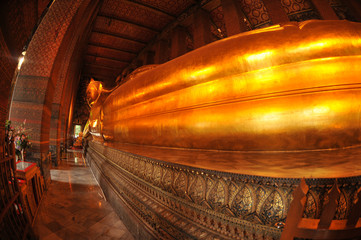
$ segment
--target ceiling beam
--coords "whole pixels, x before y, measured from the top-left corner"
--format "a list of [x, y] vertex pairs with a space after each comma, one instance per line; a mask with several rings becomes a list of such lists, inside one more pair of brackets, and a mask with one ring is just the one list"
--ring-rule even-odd
[[89, 75], [94, 76], [110, 77], [112, 77], [116, 75], [117, 74], [113, 73], [107, 74], [94, 72], [90, 71], [86, 71], [82, 72], [82, 75], [89, 76]]
[[202, 7], [200, 2], [196, 0], [196, 3], [192, 5], [178, 16], [174, 21], [170, 23], [156, 36], [140, 51], [129, 66], [130, 67], [138, 65], [136, 63], [140, 56], [151, 49], [157, 41], [159, 41], [164, 38], [176, 27], [185, 19], [192, 15], [193, 14], [199, 9]]
[[113, 15], [108, 15], [100, 13], [97, 15], [100, 17], [104, 17], [110, 19], [112, 19], [123, 22], [124, 23], [132, 25], [136, 27], [141, 28], [145, 30], [155, 32], [153, 33], [157, 33], [161, 32], [157, 29], [152, 28], [147, 26], [127, 20], [123, 19]]
[[118, 74], [108, 74], [108, 75], [100, 73], [97, 73], [93, 72], [95, 73], [89, 72], [82, 72], [82, 76], [87, 76], [95, 78], [104, 78], [111, 79], [115, 78]]
[[92, 42], [89, 42], [88, 45], [91, 46], [102, 48], [108, 49], [111, 50], [120, 52], [127, 53], [134, 55], [136, 55], [139, 53], [123, 49], [114, 48], [114, 47], [101, 44]]
[[137, 1], [122, 0], [127, 3], [139, 6], [146, 10], [151, 11], [157, 14], [162, 14], [167, 16], [171, 18], [172, 18], [173, 21], [177, 17], [165, 11], [149, 5], [144, 4], [139, 1], [135, 0]]
[[123, 35], [118, 34], [105, 31], [100, 30], [98, 29], [94, 29], [96, 30], [92, 30], [92, 32], [104, 35], [107, 35], [117, 38], [124, 40], [133, 42], [139, 44], [146, 45], [146, 42], [141, 41], [133, 39]]
[[86, 63], [85, 62], [84, 66], [94, 67], [95, 68], [99, 68], [111, 70], [117, 70], [121, 72], [122, 68], [125, 68], [123, 67], [113, 67], [100, 64]]
[[86, 56], [89, 56], [97, 58], [101, 58], [103, 59], [115, 61], [126, 64], [128, 64], [131, 62], [125, 61], [124, 61], [114, 58], [103, 56], [101, 56], [94, 54], [87, 53]]

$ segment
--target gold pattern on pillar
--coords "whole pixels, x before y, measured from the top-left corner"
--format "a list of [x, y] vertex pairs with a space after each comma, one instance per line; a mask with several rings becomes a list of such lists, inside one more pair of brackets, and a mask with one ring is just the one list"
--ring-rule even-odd
[[249, 0], [239, 0], [243, 12], [247, 18], [248, 21], [251, 26], [251, 29], [255, 29], [264, 27], [269, 26], [272, 24], [268, 13], [266, 8], [264, 4], [261, 0], [257, 0], [253, 1]]
[[227, 33], [224, 19], [224, 15], [222, 6], [218, 6], [218, 7], [214, 9], [210, 12], [211, 20], [212, 24], [211, 25], [211, 30], [213, 38], [213, 42], [214, 41], [227, 37]]
[[281, 3], [288, 16], [291, 22], [292, 21], [299, 21], [297, 22], [313, 19], [322, 19], [312, 3], [311, 0], [281, 0]]

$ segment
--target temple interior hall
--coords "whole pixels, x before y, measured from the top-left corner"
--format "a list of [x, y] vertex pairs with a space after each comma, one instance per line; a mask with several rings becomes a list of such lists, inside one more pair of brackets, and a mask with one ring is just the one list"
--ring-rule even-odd
[[361, 0], [1, 0], [0, 8], [0, 240], [39, 239], [105, 239], [137, 240], [174, 239], [284, 240], [303, 239], [361, 239]]

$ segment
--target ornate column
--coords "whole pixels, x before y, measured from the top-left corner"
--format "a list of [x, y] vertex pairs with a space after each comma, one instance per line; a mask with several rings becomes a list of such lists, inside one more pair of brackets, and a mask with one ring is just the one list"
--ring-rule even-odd
[[241, 8], [238, 0], [221, 0], [221, 4], [223, 9], [224, 14], [224, 18], [227, 31], [227, 35], [230, 36], [243, 32], [247, 31], [247, 26], [245, 22], [244, 21], [244, 16], [241, 11]]
[[1, 121], [0, 130], [0, 136], [2, 136], [0, 140], [0, 154], [3, 154], [4, 147], [5, 125], [5, 121], [7, 117], [7, 112], [9, 92], [11, 88], [11, 83], [14, 73], [15, 68], [16, 70], [16, 61], [11, 54], [5, 41], [1, 28], [0, 29], [0, 83], [1, 87], [0, 90], [0, 123]]
[[328, 0], [311, 0], [313, 3], [315, 7], [319, 13], [321, 15], [322, 19], [327, 20], [339, 20], [338, 16], [336, 14], [330, 5]]
[[[43, 19], [33, 37], [29, 45], [25, 56], [25, 60], [19, 74], [14, 90], [10, 119], [15, 123], [19, 124], [26, 119], [26, 127], [33, 129], [30, 135], [33, 146], [32, 151], [34, 161], [38, 161], [43, 168], [44, 175], [47, 182], [50, 180], [47, 155], [49, 151], [49, 143], [51, 124], [52, 105], [57, 89], [60, 73], [70, 65], [70, 61], [65, 56], [67, 47], [71, 48], [71, 42], [78, 41], [85, 29], [80, 27], [86, 26], [89, 19], [98, 5], [98, 1], [82, 0], [74, 1], [55, 1]], [[73, 38], [70, 36], [79, 33]], [[69, 42], [63, 41], [68, 38]], [[73, 73], [72, 78], [77, 74]], [[63, 89], [60, 86], [60, 93]]]
[[[95, 18], [98, 9], [97, 4], [93, 4], [91, 10], [87, 9], [88, 15], [82, 18], [81, 22], [77, 22], [69, 26], [68, 32], [74, 32], [70, 35], [67, 35], [62, 42], [62, 48], [66, 50], [60, 50], [57, 59], [61, 59], [61, 64], [55, 64], [53, 72], [54, 78], [57, 78], [56, 87], [54, 92], [52, 114], [51, 118], [50, 141], [49, 149], [59, 162], [60, 158], [60, 144], [63, 140], [61, 134], [60, 119], [62, 108], [64, 108], [64, 100], [72, 96], [68, 96], [70, 92], [76, 90], [71, 87], [77, 79], [80, 71], [82, 52], [80, 47], [87, 41], [88, 32], [90, 31], [91, 23]], [[92, 15], [88, 13], [95, 13]]]
[[58, 153], [59, 146], [58, 145], [58, 138], [57, 129], [59, 122], [60, 104], [53, 103], [52, 106], [52, 110], [50, 128], [50, 136], [49, 151], [53, 153], [51, 154], [55, 154], [56, 159], [57, 163], [60, 159]]
[[167, 61], [167, 60], [168, 42], [165, 40], [159, 40], [155, 45], [155, 53], [154, 62], [157, 64], [161, 64]]
[[145, 51], [144, 58], [144, 65], [154, 64], [155, 52], [153, 51], [147, 51], [146, 53]]
[[278, 24], [284, 22], [288, 22], [289, 20], [289, 19], [281, 4], [279, 0], [263, 0], [264, 3], [267, 9], [271, 20], [273, 24]]
[[171, 59], [173, 59], [186, 53], [187, 52], [186, 37], [186, 29], [180, 26], [177, 26], [173, 31], [171, 39]]
[[212, 38], [210, 28], [210, 16], [208, 12], [202, 9], [199, 9], [194, 15], [194, 21], [195, 25], [193, 33], [194, 47], [194, 49], [198, 48], [207, 44], [211, 42]]

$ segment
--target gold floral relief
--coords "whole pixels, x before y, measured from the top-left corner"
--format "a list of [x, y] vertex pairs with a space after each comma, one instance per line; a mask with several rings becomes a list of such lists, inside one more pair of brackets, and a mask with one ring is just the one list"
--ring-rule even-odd
[[207, 193], [206, 194], [206, 198], [208, 199], [210, 194], [211, 194], [212, 189], [214, 184], [215, 184], [213, 179], [212, 179], [209, 177], [207, 177], [206, 180], [206, 189]]
[[212, 207], [217, 208], [223, 206], [225, 202], [225, 184], [223, 181], [219, 180], [215, 182], [215, 184], [208, 197], [210, 203]]
[[196, 176], [195, 180], [194, 180], [192, 185], [190, 187], [189, 193], [194, 202], [199, 203], [200, 203], [204, 200], [205, 190], [205, 186], [203, 177], [199, 176]]
[[140, 174], [141, 172], [141, 176], [145, 176], [145, 169], [146, 171], [145, 166], [145, 161], [140, 160], [139, 169]]
[[186, 190], [187, 181], [187, 177], [185, 173], [183, 172], [178, 172], [175, 180], [174, 187], [174, 188], [179, 196], [185, 196]]
[[256, 206], [256, 211], [258, 214], [261, 210], [261, 205], [262, 207], [264, 200], [265, 202], [267, 192], [266, 191], [263, 187], [262, 188], [261, 186], [257, 188], [256, 193], [256, 197], [254, 201], [254, 203]]
[[148, 162], [147, 161], [145, 168], [146, 178], [150, 179], [152, 178], [153, 168], [153, 164], [152, 164]]
[[234, 182], [231, 182], [229, 185], [228, 189], [229, 193], [228, 192], [229, 196], [229, 201], [230, 203], [233, 202], [234, 198], [235, 198], [237, 193], [238, 193], [238, 189], [239, 189], [243, 188], [243, 184], [242, 186], [236, 186], [238, 185]]
[[285, 207], [281, 194], [277, 191], [275, 190], [267, 197], [262, 207], [262, 209], [259, 215], [261, 219], [262, 219], [264, 224], [269, 225], [279, 221], [284, 220], [283, 217], [285, 209]]
[[139, 169], [139, 160], [134, 158], [133, 159], [133, 170], [136, 175], [138, 175]]
[[339, 198], [338, 202], [337, 211], [336, 209], [335, 219], [341, 220], [342, 219], [346, 219], [347, 217], [348, 203], [346, 195], [344, 191], [342, 191]]
[[231, 205], [231, 208], [236, 216], [242, 218], [246, 215], [252, 212], [252, 205], [254, 201], [253, 201], [251, 192], [249, 188], [245, 186], [245, 187], [242, 188], [237, 194]]
[[161, 177], [162, 171], [161, 167], [158, 165], [156, 165], [154, 166], [153, 177], [155, 184], [159, 185], [161, 181]]
[[164, 172], [163, 176], [163, 180], [162, 181], [166, 189], [169, 189], [171, 187], [172, 183], [172, 175], [170, 170], [168, 169], [163, 170]]

